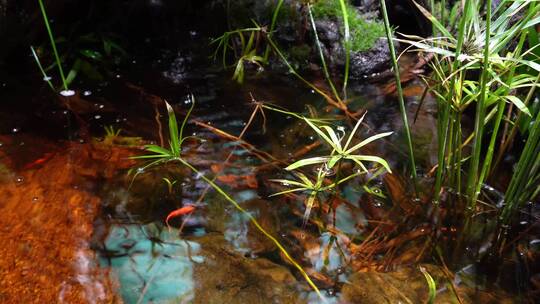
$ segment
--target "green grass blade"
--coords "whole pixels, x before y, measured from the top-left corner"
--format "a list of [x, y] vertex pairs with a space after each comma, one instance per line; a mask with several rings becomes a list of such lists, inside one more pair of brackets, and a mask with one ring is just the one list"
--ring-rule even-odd
[[348, 83], [350, 64], [350, 52], [351, 44], [350, 39], [349, 18], [346, 3], [345, 5], [345, 0], [340, 0], [340, 3], [342, 14], [344, 26], [344, 43], [343, 41], [345, 52], [345, 68], [343, 86], [343, 91], [344, 97], [346, 94], [346, 90]]
[[395, 78], [396, 84], [399, 100], [400, 110], [401, 114], [407, 141], [409, 158], [410, 158], [411, 173], [413, 180], [413, 182], [416, 186], [416, 181], [417, 177], [415, 160], [412, 141], [407, 115], [401, 83], [399, 66], [397, 60], [394, 46], [393, 41], [392, 33], [389, 22], [388, 17], [385, 0], [380, 0], [383, 16], [388, 44], [391, 56], [392, 63], [395, 74]]
[[327, 157], [314, 157], [312, 158], [308, 158], [297, 161], [285, 168], [285, 170], [291, 171], [299, 168], [305, 166], [311, 165], [324, 163], [328, 161], [330, 159]]
[[362, 147], [374, 141], [384, 137], [390, 136], [394, 132], [386, 132], [378, 134], [377, 134], [366, 139], [356, 145], [344, 152], [344, 154], [350, 154]]
[[436, 291], [436, 284], [433, 278], [424, 267], [420, 266], [420, 270], [424, 276], [428, 285], [429, 294], [427, 303], [431, 304], [435, 303]]
[[179, 157], [180, 155], [179, 135], [177, 123], [174, 110], [165, 100], [166, 108], [167, 106], [168, 118], [169, 133], [170, 139], [170, 149], [175, 157]]
[[367, 113], [367, 111], [366, 111], [359, 120], [358, 120], [350, 134], [347, 140], [347, 141], [343, 147], [343, 150], [348, 150], [348, 147], [352, 140], [360, 125], [364, 119]]
[[[280, 9], [284, 1], [285, 0], [278, 0], [278, 2], [273, 12], [270, 28], [268, 34], [269, 38], [272, 35], [275, 28]], [[271, 49], [270, 45], [267, 45], [265, 51], [263, 59], [263, 62], [268, 63], [268, 61]]]
[[34, 58], [39, 69], [43, 76], [43, 80], [46, 81], [46, 82], [53, 91], [55, 91], [54, 87], [51, 82], [50, 79], [50, 78], [46, 73], [42, 66], [38, 56], [33, 47], [31, 45], [30, 49], [31, 47], [32, 54]]
[[[343, 158], [352, 160], [356, 162], [366, 161], [375, 162], [380, 164], [390, 173], [392, 173], [390, 167], [387, 162], [383, 158], [375, 156], [365, 155], [352, 155], [350, 156], [346, 156]], [[362, 168], [365, 169], [365, 168], [366, 167]]]
[[320, 41], [318, 37], [318, 35], [316, 25], [313, 16], [311, 6], [312, 5], [308, 4], [308, 11], [313, 32], [314, 38], [315, 36], [315, 41], [318, 51], [322, 66], [325, 77], [334, 95], [337, 100], [340, 100], [340, 97], [335, 87], [331, 77], [329, 73], [325, 58], [322, 49]]
[[59, 71], [60, 76], [63, 84], [64, 90], [69, 90], [67, 82], [62, 67], [62, 63], [59, 56], [56, 45], [53, 33], [49, 23], [45, 7], [43, 3], [43, 0], [38, 0], [42, 16], [43, 16], [44, 21], [50, 41], [53, 51], [55, 58]]

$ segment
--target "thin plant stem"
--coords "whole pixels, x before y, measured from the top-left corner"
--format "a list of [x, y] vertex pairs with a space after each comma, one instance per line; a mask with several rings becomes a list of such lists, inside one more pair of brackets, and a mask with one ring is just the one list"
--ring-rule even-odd
[[473, 212], [476, 205], [476, 201], [479, 194], [477, 185], [479, 181], [478, 172], [482, 147], [482, 141], [484, 126], [484, 121], [486, 109], [486, 102], [488, 90], [487, 82], [488, 82], [490, 49], [491, 23], [492, 8], [491, 6], [492, 0], [486, 0], [486, 21], [485, 42], [483, 55], [482, 72], [480, 76], [480, 82], [479, 99], [477, 103], [475, 118], [474, 137], [471, 160], [469, 167], [467, 185], [467, 194], [470, 200], [468, 209], [470, 214]]
[[[278, 2], [273, 12], [270, 28], [268, 34], [269, 38], [272, 35], [275, 28], [276, 23], [279, 12], [284, 1], [285, 0], [278, 0]], [[263, 62], [268, 63], [269, 55], [270, 55], [271, 47], [267, 44], [265, 51], [263, 59]]]
[[308, 4], [308, 11], [310, 19], [310, 21], [315, 39], [316, 44], [319, 54], [320, 59], [322, 64], [324, 74], [331, 89], [334, 95], [337, 100], [340, 100], [340, 97], [334, 85], [330, 75], [328, 69], [321, 46], [320, 40], [319, 39], [315, 22], [313, 16], [311, 6], [312, 5]]
[[[345, 52], [345, 67], [343, 85], [343, 95], [345, 99], [347, 94], [346, 90], [348, 83], [350, 64], [350, 49], [351, 45], [350, 38], [350, 31], [349, 24], [347, 7], [344, 0], [340, 0], [340, 4], [342, 12], [344, 28], [344, 43], [343, 41]], [[310, 13], [311, 15], [311, 10]]]
[[55, 91], [54, 87], [51, 82], [50, 79], [50, 78], [46, 73], [43, 67], [42, 66], [38, 56], [33, 47], [31, 45], [31, 48], [32, 54], [34, 58], [39, 69], [43, 76], [43, 80], [46, 81], [46, 82], [53, 91]]
[[405, 105], [402, 87], [401, 88], [400, 72], [398, 62], [397, 62], [395, 50], [393, 42], [392, 31], [390, 26], [385, 2], [384, 0], [380, 0], [381, 5], [382, 9], [385, 28], [388, 44], [390, 51], [393, 67], [395, 74], [396, 86], [399, 100], [399, 104], [407, 140], [408, 148], [408, 152], [410, 160], [411, 169], [411, 173], [415, 187], [416, 189], [416, 178], [417, 180], [416, 168], [411, 136], [408, 121]]
[[[460, 92], [455, 92], [456, 81], [460, 81], [460, 87], [463, 83], [463, 73], [459, 73], [459, 77], [452, 77], [447, 93], [444, 99], [439, 102], [440, 109], [439, 111], [443, 113], [438, 118], [438, 132], [439, 136], [438, 159], [438, 166], [436, 176], [434, 192], [434, 202], [439, 203], [440, 197], [446, 165], [445, 164], [445, 157], [447, 149], [450, 152], [456, 149], [461, 149], [461, 147], [448, 147], [447, 136], [449, 121], [449, 113], [453, 111], [452, 104], [452, 99], [457, 99], [454, 103], [460, 106], [461, 104], [461, 96]], [[465, 7], [463, 8], [464, 14], [460, 21], [458, 29], [458, 37], [455, 52], [457, 58], [461, 53], [465, 37], [467, 20], [470, 18], [471, 14], [472, 1], [467, 1]], [[449, 74], [453, 74], [459, 67], [460, 61], [455, 59], [449, 67], [450, 69]]]
[[253, 216], [239, 205], [235, 200], [213, 181], [207, 177], [201, 172], [194, 167], [189, 163], [183, 159], [179, 157], [178, 161], [198, 175], [236, 208], [246, 216], [247, 216], [256, 228], [274, 243], [287, 259], [302, 275], [310, 286], [317, 294], [323, 302], [326, 302], [323, 297], [318, 288], [314, 283], [309, 276], [304, 270], [290, 255], [287, 251], [276, 238], [267, 232], [256, 220]]
[[56, 45], [54, 37], [48, 19], [46, 12], [46, 10], [42, 0], [38, 0], [40, 8], [44, 21], [48, 34], [51, 44], [59, 72], [63, 85], [64, 90], [69, 90], [68, 86], [62, 67], [62, 63], [59, 56]]

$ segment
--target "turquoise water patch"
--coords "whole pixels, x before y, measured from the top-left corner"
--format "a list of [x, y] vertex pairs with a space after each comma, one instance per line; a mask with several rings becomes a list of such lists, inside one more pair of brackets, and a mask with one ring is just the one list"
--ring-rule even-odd
[[176, 229], [158, 231], [153, 225], [140, 226], [136, 225], [113, 225], [105, 242], [109, 258], [101, 257], [100, 262], [103, 267], [111, 266], [112, 274], [118, 281], [120, 285], [120, 293], [125, 304], [136, 303], [188, 303], [194, 298], [193, 263], [200, 263], [204, 261], [204, 257], [196, 255], [200, 250], [200, 245], [195, 242], [182, 240], [177, 238], [178, 233]]

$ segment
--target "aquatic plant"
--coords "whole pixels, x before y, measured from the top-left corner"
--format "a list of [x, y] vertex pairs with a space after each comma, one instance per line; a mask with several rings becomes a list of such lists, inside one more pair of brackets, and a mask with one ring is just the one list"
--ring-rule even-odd
[[402, 119], [404, 125], [404, 129], [407, 141], [409, 158], [411, 168], [410, 168], [413, 179], [413, 183], [416, 183], [416, 179], [417, 177], [415, 159], [411, 135], [405, 105], [402, 87], [401, 85], [400, 72], [393, 41], [392, 32], [389, 21], [385, 1], [381, 0], [380, 3], [381, 6], [388, 46], [390, 51], [392, 64], [394, 72], [396, 84], [397, 91], [399, 100], [400, 111]]
[[502, 225], [507, 227], [516, 214], [519, 208], [523, 206], [528, 202], [535, 202], [540, 196], [540, 111], [537, 110], [537, 114], [529, 128], [529, 135], [525, 144], [513, 175], [504, 197], [505, 205], [501, 215], [501, 219]]
[[71, 66], [66, 79], [69, 86], [79, 75], [83, 75], [87, 79], [97, 81], [101, 81], [106, 78], [103, 74], [112, 73], [112, 66], [121, 62], [127, 53], [115, 40], [119, 38], [113, 36], [94, 33], [89, 33], [75, 37], [58, 37], [57, 43], [61, 49], [69, 50], [61, 56], [62, 62]]
[[[242, 84], [244, 77], [245, 63], [251, 63], [262, 69], [263, 64], [267, 64], [272, 49], [287, 67], [291, 73], [322, 96], [333, 105], [347, 113], [345, 102], [349, 75], [351, 51], [363, 51], [371, 48], [377, 39], [383, 36], [384, 27], [376, 22], [368, 22], [359, 16], [355, 8], [347, 0], [339, 0], [339, 2], [327, 1], [320, 1], [314, 4], [306, 3], [308, 15], [325, 77], [331, 89], [333, 96], [325, 92], [308, 81], [298, 73], [282, 50], [278, 46], [273, 36], [278, 16], [283, 4], [283, 0], [279, 0], [273, 11], [270, 29], [259, 25], [253, 20], [256, 27], [239, 29], [228, 31], [221, 36], [213, 40], [210, 44], [218, 44], [213, 56], [215, 60], [221, 52], [223, 67], [234, 67], [233, 79]], [[322, 49], [322, 45], [318, 38], [315, 17], [326, 18], [333, 18], [341, 15], [343, 22], [343, 47], [345, 51], [345, 69], [343, 78], [342, 95], [337, 92], [336, 87], [328, 69]], [[232, 65], [227, 65], [227, 54], [229, 50], [237, 50], [238, 55]], [[257, 47], [260, 43], [253, 43], [254, 40], [258, 42], [263, 41], [267, 43], [263, 55], [257, 55]], [[245, 33], [250, 35], [246, 44]]]
[[436, 283], [432, 276], [429, 273], [425, 268], [425, 267], [420, 266], [419, 268], [422, 273], [424, 276], [428, 285], [429, 294], [427, 304], [431, 304], [435, 303], [436, 291]]
[[[268, 44], [274, 51], [286, 66], [291, 74], [299, 79], [306, 85], [327, 100], [331, 104], [342, 110], [346, 111], [347, 107], [346, 106], [338, 95], [333, 97], [323, 90], [307, 80], [293, 67], [283, 52], [282, 52], [273, 39], [268, 36], [264, 36]], [[267, 31], [262, 27], [255, 23], [255, 27], [235, 30], [226, 32], [221, 36], [213, 40], [210, 44], [218, 44], [213, 55], [214, 60], [221, 53], [224, 67], [228, 67], [227, 60], [227, 55], [229, 50], [234, 49], [234, 46], [230, 44], [231, 37], [238, 36], [239, 41], [245, 41], [244, 34], [249, 33], [250, 35], [253, 33], [259, 33], [263, 34]], [[234, 75], [244, 75], [244, 64], [246, 60], [241, 60], [237, 59], [232, 66], [235, 66], [235, 74], [232, 75], [236, 79], [240, 79]], [[261, 62], [261, 57], [256, 55], [255, 50], [250, 53], [251, 58], [256, 58], [257, 64]], [[239, 74], [236, 73], [237, 70]]]
[[[260, 232], [273, 242], [283, 255], [300, 273], [306, 280], [310, 286], [325, 303], [325, 301], [317, 287], [306, 272], [299, 263], [295, 261], [280, 242], [260, 225], [257, 220], [224, 190], [211, 179], [188, 162], [182, 156], [182, 145], [186, 139], [190, 138], [191, 136], [184, 137], [183, 132], [194, 106], [195, 102], [193, 95], [190, 96], [191, 104], [179, 130], [174, 110], [168, 103], [166, 103], [168, 114], [168, 122], [170, 139], [168, 148], [157, 146], [159, 145], [146, 145], [145, 150], [151, 154], [136, 156], [132, 158], [142, 160], [149, 159], [150, 163], [144, 165], [143, 170], [138, 170], [133, 178], [135, 179], [139, 173], [150, 167], [156, 166], [166, 162], [176, 161], [189, 169], [202, 179], [229, 202], [238, 210], [246, 216]], [[192, 212], [190, 207], [185, 209], [178, 209], [177, 213], [183, 213]], [[169, 216], [167, 220], [177, 215], [173, 211]]]
[[[366, 114], [357, 122], [344, 144], [341, 144], [346, 135], [341, 136], [329, 126], [317, 126], [308, 119], [303, 118], [306, 123], [311, 127], [328, 146], [332, 148], [330, 154], [326, 156], [320, 156], [302, 159], [295, 162], [285, 168], [287, 171], [293, 171], [298, 180], [279, 179], [273, 180], [289, 186], [296, 186], [296, 188], [286, 190], [273, 195], [280, 195], [295, 192], [308, 192], [308, 197], [305, 204], [306, 208], [304, 215], [304, 225], [309, 218], [310, 213], [318, 194], [326, 192], [351, 179], [361, 174], [369, 172], [363, 162], [371, 162], [376, 163], [384, 167], [391, 174], [391, 170], [387, 162], [381, 157], [370, 155], [361, 155], [356, 152], [366, 145], [374, 141], [392, 134], [394, 132], [387, 132], [374, 135], [352, 146], [351, 145], [353, 139]], [[341, 178], [339, 172], [341, 163], [348, 160], [353, 162], [360, 167], [356, 172]], [[311, 166], [318, 165], [317, 174], [314, 182], [297, 169], [306, 166]], [[329, 184], [325, 184], [324, 182], [328, 172], [338, 172], [334, 181]]]
[[[65, 96], [70, 96], [75, 93], [68, 88], [80, 73], [90, 79], [100, 81], [104, 79], [103, 70], [106, 72], [111, 70], [110, 66], [112, 62], [117, 63], [126, 55], [126, 51], [116, 42], [111, 35], [96, 34], [92, 32], [74, 37], [54, 36], [48, 18], [43, 0], [39, 0], [39, 5], [51, 46], [54, 59], [53, 63], [49, 66], [44, 68], [38, 55], [49, 55], [41, 47], [35, 48], [31, 46], [32, 55], [44, 79], [54, 92], [55, 90], [51, 77], [45, 72], [56, 67], [61, 80], [62, 89], [60, 93]], [[64, 65], [70, 67], [66, 76], [64, 70]], [[67, 50], [61, 55], [58, 50]], [[76, 28], [71, 28], [72, 32], [76, 32]]]
[[[272, 18], [269, 30], [267, 35], [270, 39], [275, 29], [277, 20], [281, 9], [284, 2], [284, 0], [278, 0], [278, 2], [274, 9], [272, 14]], [[271, 47], [267, 44], [264, 54], [263, 59], [264, 63], [268, 63], [269, 57], [271, 51]]]
[[[326, 79], [331, 89], [334, 96], [339, 101], [341, 98], [335, 87], [334, 83], [330, 75], [322, 49], [321, 43], [319, 39], [316, 26], [312, 12], [311, 6], [312, 5], [308, 4], [308, 12], [315, 40], [315, 43], [317, 47], [322, 66], [323, 71]], [[344, 77], [348, 79], [348, 77], [349, 54], [347, 51], [347, 56], [346, 67], [347, 71]], [[346, 83], [346, 81], [343, 82]]]
[[194, 96], [190, 95], [190, 101], [191, 105], [179, 130], [174, 110], [166, 101], [165, 103], [167, 108], [168, 116], [169, 144], [169, 148], [167, 148], [152, 144], [144, 146], [145, 150], [152, 153], [150, 154], [143, 155], [132, 157], [135, 159], [148, 159], [150, 161], [143, 169], [157, 165], [162, 163], [181, 159], [182, 145], [186, 139], [194, 137], [190, 136], [184, 137], [183, 134], [185, 126], [192, 111], [195, 104]]
[[42, 65], [38, 55], [37, 54], [33, 46], [29, 47], [31, 48], [32, 55], [43, 77], [43, 79], [54, 92], [55, 90], [54, 86], [51, 81], [51, 77], [47, 75], [46, 71], [45, 70]]
[[[262, 68], [262, 64], [266, 61], [263, 57], [257, 54], [256, 42], [259, 38], [262, 29], [258, 27], [256, 28], [249, 28], [225, 32], [224, 34], [211, 42], [211, 44], [218, 43], [215, 51], [213, 57], [216, 58], [219, 51], [222, 50], [222, 59], [223, 65], [226, 69], [228, 66], [226, 59], [228, 50], [235, 50], [234, 41], [238, 41], [240, 45], [239, 48], [240, 54], [232, 66], [234, 66], [234, 71], [232, 79], [236, 81], [240, 84], [244, 82], [245, 66], [248, 63], [254, 64]], [[243, 34], [250, 34], [247, 42]], [[237, 37], [237, 40], [233, 39]]]
[[[39, 5], [40, 9], [49, 38], [58, 69], [60, 77], [62, 81], [63, 87], [63, 95], [72, 95], [69, 89], [67, 80], [64, 74], [62, 67], [62, 63], [60, 59], [59, 53], [58, 53], [54, 36], [52, 30], [50, 26], [49, 21], [44, 4], [43, 5], [43, 0], [38, 0]], [[37, 56], [34, 50], [33, 55], [37, 62], [39, 67], [44, 75], [44, 71], [40, 64]], [[44, 76], [47, 80], [48, 82], [48, 77]], [[49, 83], [50, 87], [52, 85]]]
[[[443, 182], [458, 193], [463, 193], [461, 172], [464, 160], [468, 159], [468, 171], [465, 192], [470, 210], [474, 210], [481, 186], [487, 180], [496, 141], [507, 103], [511, 103], [519, 110], [530, 116], [529, 110], [516, 93], [516, 89], [534, 86], [536, 75], [526, 71], [520, 75], [515, 74], [517, 69], [527, 68], [537, 73], [540, 69], [537, 64], [524, 58], [532, 49], [524, 50], [526, 36], [530, 28], [539, 22], [537, 16], [539, 9], [535, 1], [502, 1], [492, 15], [490, 1], [486, 5], [486, 16], [484, 21], [477, 13], [480, 9], [479, 1], [466, 1], [458, 26], [457, 37], [424, 8], [418, 6], [442, 36], [428, 39], [414, 39], [410, 36], [403, 40], [418, 49], [435, 55], [431, 65], [434, 71], [426, 80], [431, 92], [437, 97], [438, 105], [439, 163], [437, 170], [435, 192], [437, 201]], [[462, 114], [472, 103], [476, 104], [474, 131], [464, 142], [462, 139]], [[487, 150], [482, 148], [482, 139], [486, 133], [485, 126], [489, 123], [491, 133], [490, 143]], [[463, 156], [463, 148], [472, 140], [472, 153], [468, 156]], [[516, 22], [510, 22], [511, 17], [519, 12], [523, 12], [524, 16]], [[513, 49], [508, 49], [509, 41], [518, 40]], [[479, 74], [480, 78], [471, 78], [475, 73]], [[492, 20], [491, 15], [497, 16]], [[484, 163], [479, 162], [483, 157]]]
[[165, 177], [161, 179], [167, 184], [168, 193], [171, 194], [173, 193], [173, 188], [174, 186], [177, 182], [177, 180], [172, 180], [168, 178]]
[[[511, 124], [515, 134], [517, 118], [530, 117], [533, 113], [528, 105], [533, 92], [537, 89], [540, 70], [535, 53], [539, 44], [527, 44], [528, 39], [539, 21], [540, 7], [536, 1], [529, 0], [517, 1], [500, 1], [496, 7], [489, 1], [467, 1], [455, 4], [444, 24], [429, 11], [417, 4], [418, 9], [431, 21], [438, 36], [430, 38], [407, 36], [399, 41], [410, 44], [412, 49], [433, 55], [430, 64], [433, 73], [425, 77], [426, 85], [437, 101], [438, 162], [434, 188], [434, 201], [436, 205], [433, 221], [440, 223], [438, 208], [444, 194], [449, 193], [443, 207], [448, 211], [448, 220], [461, 229], [454, 251], [454, 257], [461, 256], [462, 250], [472, 239], [476, 229], [475, 216], [484, 208], [476, 203], [483, 197], [482, 188], [494, 172], [493, 160], [498, 146], [500, 160], [509, 136], [500, 132]], [[503, 209], [493, 208], [499, 217], [498, 227], [508, 227], [518, 208], [538, 194], [534, 187], [538, 182], [538, 147], [536, 126], [533, 122], [529, 130], [526, 147], [521, 153], [520, 159], [513, 173], [511, 182], [506, 192]], [[469, 135], [463, 125], [465, 114], [474, 105], [474, 128]], [[500, 228], [495, 240], [498, 251], [507, 234]], [[530, 90], [524, 99], [523, 90]], [[522, 18], [512, 18], [519, 14]], [[477, 13], [483, 11], [483, 15]]]

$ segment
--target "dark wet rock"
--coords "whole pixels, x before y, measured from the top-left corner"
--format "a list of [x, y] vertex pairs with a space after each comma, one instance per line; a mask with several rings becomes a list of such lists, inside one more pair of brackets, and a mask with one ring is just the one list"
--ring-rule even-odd
[[[362, 78], [370, 76], [375, 73], [381, 72], [389, 68], [390, 58], [390, 52], [385, 38], [379, 38], [369, 50], [363, 51], [351, 52], [350, 57], [350, 78]], [[323, 51], [331, 69], [337, 72], [344, 69], [345, 63], [345, 52], [343, 46], [342, 35], [340, 32], [341, 25], [337, 21], [329, 20], [321, 20], [316, 22], [317, 30], [319, 38], [322, 44]]]
[[360, 78], [366, 76], [371, 76], [375, 73], [379, 73], [389, 68], [390, 62], [390, 51], [386, 39], [380, 38], [375, 44], [373, 48], [367, 51], [361, 52], [351, 53], [351, 63], [350, 76], [353, 78]]
[[228, 303], [233, 304], [254, 303], [303, 303], [294, 287], [297, 281], [288, 269], [263, 258], [255, 259], [247, 258], [236, 252], [220, 234], [210, 234], [195, 240], [202, 246], [198, 254], [204, 257], [204, 262], [194, 265], [193, 274], [195, 285], [195, 290], [193, 303]]

